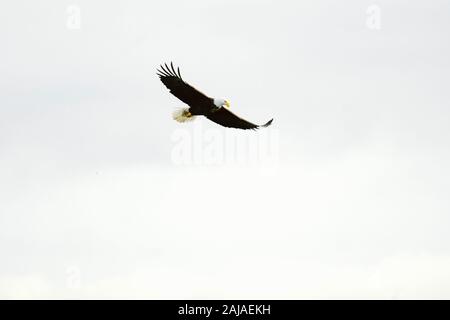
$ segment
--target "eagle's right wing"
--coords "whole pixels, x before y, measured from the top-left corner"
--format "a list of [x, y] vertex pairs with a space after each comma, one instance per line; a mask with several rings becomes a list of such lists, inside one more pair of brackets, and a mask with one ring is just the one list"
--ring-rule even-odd
[[163, 83], [170, 91], [173, 95], [188, 105], [192, 107], [198, 107], [209, 106], [213, 103], [213, 99], [207, 96], [193, 87], [186, 83], [181, 77], [179, 67], [176, 72], [172, 62], [169, 69], [168, 64], [162, 65], [160, 69], [157, 74]]

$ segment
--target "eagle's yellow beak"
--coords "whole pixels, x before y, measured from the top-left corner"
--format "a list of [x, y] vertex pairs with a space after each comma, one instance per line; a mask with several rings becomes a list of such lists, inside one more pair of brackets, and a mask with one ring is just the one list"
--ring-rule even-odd
[[229, 101], [225, 100], [225, 106], [228, 108], [230, 108], [230, 105]]

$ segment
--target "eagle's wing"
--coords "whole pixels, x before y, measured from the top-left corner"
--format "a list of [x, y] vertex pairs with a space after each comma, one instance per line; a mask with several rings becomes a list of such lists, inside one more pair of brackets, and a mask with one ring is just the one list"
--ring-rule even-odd
[[181, 76], [179, 68], [178, 67], [176, 71], [172, 63], [170, 65], [171, 68], [166, 64], [159, 69], [157, 73], [164, 85], [169, 89], [172, 94], [182, 101], [190, 106], [194, 106], [198, 107], [205, 106], [210, 106], [212, 102], [212, 99], [188, 84], [184, 82]]
[[269, 120], [266, 124], [262, 125], [256, 125], [245, 120], [239, 117], [227, 109], [223, 107], [205, 116], [212, 121], [225, 127], [243, 129], [257, 129], [261, 127], [267, 127], [272, 123], [273, 119]]

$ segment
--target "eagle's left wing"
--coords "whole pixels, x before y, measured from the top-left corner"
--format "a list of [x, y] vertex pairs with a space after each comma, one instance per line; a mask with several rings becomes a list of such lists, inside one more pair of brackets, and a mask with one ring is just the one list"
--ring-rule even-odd
[[262, 125], [256, 125], [241, 118], [236, 115], [227, 109], [223, 107], [205, 116], [212, 121], [225, 127], [243, 129], [251, 129], [255, 130], [261, 127], [267, 127], [272, 123], [273, 119], [269, 120], [266, 124]]

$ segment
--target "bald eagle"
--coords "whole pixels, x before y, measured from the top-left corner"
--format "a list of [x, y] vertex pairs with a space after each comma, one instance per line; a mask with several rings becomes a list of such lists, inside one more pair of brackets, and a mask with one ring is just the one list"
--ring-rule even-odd
[[182, 79], [179, 68], [175, 69], [171, 61], [170, 67], [166, 64], [159, 66], [162, 68], [157, 70], [157, 74], [162, 82], [170, 91], [173, 95], [189, 106], [189, 108], [181, 108], [173, 113], [173, 119], [179, 122], [184, 122], [192, 120], [197, 116], [205, 116], [210, 120], [222, 126], [230, 128], [247, 129], [257, 129], [261, 127], [267, 127], [272, 123], [273, 118], [263, 125], [256, 125], [241, 118], [229, 111], [230, 105], [228, 101], [224, 99], [211, 98], [191, 86]]

